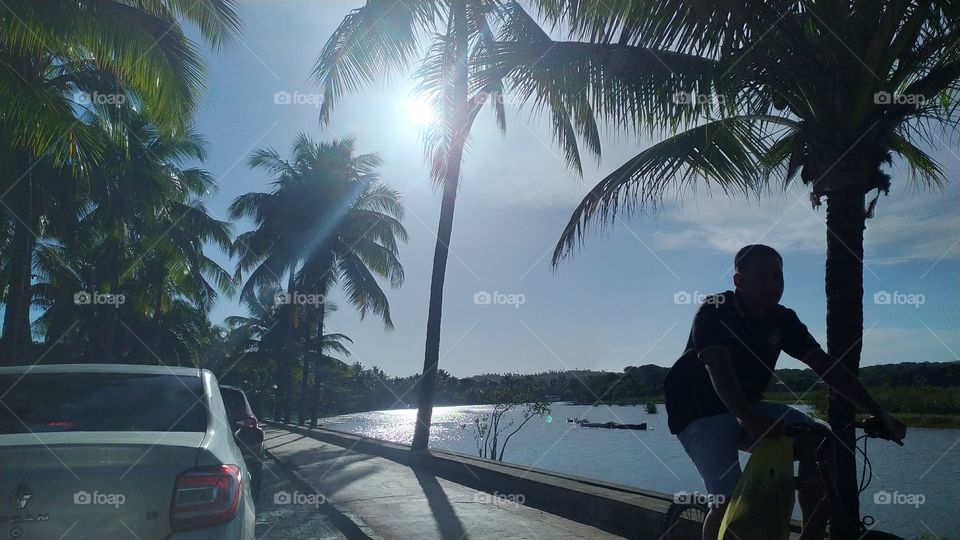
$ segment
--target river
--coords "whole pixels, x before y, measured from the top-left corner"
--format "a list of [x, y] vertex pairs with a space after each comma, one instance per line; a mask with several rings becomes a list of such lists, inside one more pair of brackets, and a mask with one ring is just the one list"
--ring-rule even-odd
[[[648, 414], [644, 407], [629, 406], [593, 407], [553, 403], [550, 417], [533, 419], [511, 439], [503, 455], [506, 462], [668, 493], [704, 491], [699, 474], [675, 437], [668, 432], [663, 404], [658, 405], [659, 414]], [[932, 538], [960, 533], [960, 493], [957, 484], [960, 479], [960, 430], [911, 428], [903, 448], [887, 441], [871, 439], [868, 443], [868, 456], [873, 468], [872, 482], [861, 495], [861, 513], [874, 516], [875, 527], [911, 539], [926, 532]], [[415, 408], [350, 414], [323, 419], [322, 427], [408, 445], [412, 439], [416, 415]], [[477, 415], [490, 410], [490, 406], [456, 406], [434, 408], [430, 447], [476, 455], [476, 444], [470, 428], [460, 427], [471, 422]], [[565, 420], [569, 418], [587, 418], [592, 422], [648, 423], [649, 431], [581, 428]], [[509, 418], [520, 421], [520, 413], [510, 411]], [[744, 465], [750, 454], [740, 453]]]

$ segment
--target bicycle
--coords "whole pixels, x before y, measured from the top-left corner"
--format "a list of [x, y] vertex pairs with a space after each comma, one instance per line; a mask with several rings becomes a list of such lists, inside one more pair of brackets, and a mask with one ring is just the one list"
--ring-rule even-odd
[[[831, 448], [837, 437], [828, 426], [817, 424], [790, 423], [783, 425], [781, 433], [794, 438], [803, 436], [812, 437], [816, 450], [816, 466], [818, 473], [818, 480], [823, 486], [830, 516], [842, 507], [832, 475]], [[701, 540], [702, 522], [709, 511], [708, 505], [698, 502], [674, 502], [669, 507], [662, 526], [660, 540]], [[868, 487], [872, 478], [872, 470], [866, 449], [866, 438], [876, 438], [890, 440], [902, 446], [902, 442], [892, 439], [883, 429], [877, 417], [870, 417], [863, 421], [854, 423], [855, 427], [863, 429], [865, 433], [857, 437], [855, 447], [863, 455], [863, 469], [858, 489], [858, 495]], [[874, 522], [873, 516], [865, 515], [860, 520], [860, 540], [904, 540], [900, 537], [892, 534], [870, 529]], [[794, 485], [801, 488], [804, 484], [804, 480], [794, 476]], [[864, 441], [862, 450], [858, 443]]]

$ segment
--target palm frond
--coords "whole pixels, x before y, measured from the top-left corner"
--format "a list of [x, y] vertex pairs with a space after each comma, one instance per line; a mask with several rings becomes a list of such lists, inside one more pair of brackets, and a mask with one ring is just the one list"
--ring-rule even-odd
[[771, 140], [766, 136], [770, 125], [789, 127], [796, 125], [790, 121], [779, 117], [747, 116], [721, 119], [692, 128], [657, 143], [643, 151], [599, 182], [584, 198], [575, 210], [554, 251], [552, 264], [556, 265], [563, 259], [583, 240], [586, 227], [595, 222], [602, 226], [611, 224], [622, 209], [631, 212], [657, 206], [665, 194], [695, 188], [698, 181], [708, 188], [719, 187], [724, 193], [757, 194], [764, 186], [764, 164], [770, 153]]
[[358, 311], [362, 320], [369, 312], [380, 316], [387, 330], [392, 330], [394, 326], [390, 314], [389, 303], [382, 289], [362, 258], [356, 252], [348, 252], [341, 256], [339, 265], [340, 273], [339, 279], [343, 286], [347, 299]]
[[323, 123], [328, 122], [331, 110], [344, 95], [372, 82], [408, 66], [419, 51], [419, 36], [422, 30], [431, 29], [439, 15], [439, 3], [431, 0], [367, 0], [363, 6], [352, 11], [347, 15], [325, 44], [313, 68], [312, 76], [320, 86], [324, 96], [320, 111], [320, 118]]

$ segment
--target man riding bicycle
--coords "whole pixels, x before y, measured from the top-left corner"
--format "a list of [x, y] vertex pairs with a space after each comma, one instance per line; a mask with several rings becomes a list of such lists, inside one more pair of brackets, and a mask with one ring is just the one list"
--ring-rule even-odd
[[[781, 255], [771, 247], [757, 244], [745, 246], [735, 256], [734, 290], [707, 297], [696, 314], [684, 353], [674, 364], [664, 381], [668, 425], [694, 463], [714, 501], [703, 525], [703, 540], [716, 539], [724, 511], [742, 473], [738, 458], [738, 449], [748, 451], [761, 438], [778, 434], [782, 423], [816, 423], [806, 415], [786, 405], [762, 401], [762, 395], [772, 376], [781, 350], [807, 365], [827, 384], [850, 401], [878, 418], [884, 429], [899, 441], [905, 436], [906, 426], [882, 409], [853, 374], [835, 359], [824, 352], [794, 311], [779, 305], [784, 287]], [[816, 481], [815, 448], [800, 438], [794, 452], [799, 464], [798, 475], [807, 487], [798, 491], [803, 523], [802, 539], [823, 538], [828, 517], [821, 502], [825, 493]]]

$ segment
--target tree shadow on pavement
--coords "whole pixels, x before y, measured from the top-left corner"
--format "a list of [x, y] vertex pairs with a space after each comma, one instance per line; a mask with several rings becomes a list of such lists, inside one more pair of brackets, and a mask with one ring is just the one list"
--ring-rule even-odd
[[466, 536], [466, 532], [442, 487], [434, 475], [418, 468], [412, 467], [416, 477], [422, 488], [440, 532], [442, 538], [447, 539], [460, 540]]

